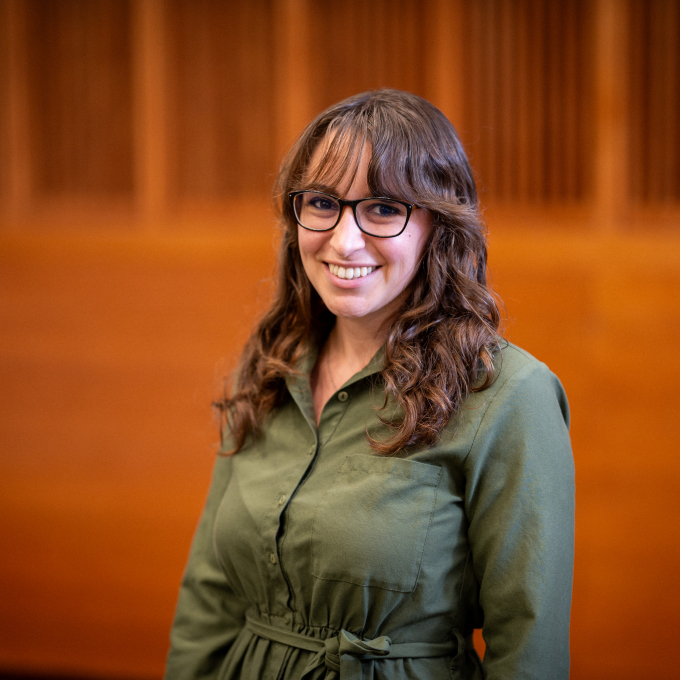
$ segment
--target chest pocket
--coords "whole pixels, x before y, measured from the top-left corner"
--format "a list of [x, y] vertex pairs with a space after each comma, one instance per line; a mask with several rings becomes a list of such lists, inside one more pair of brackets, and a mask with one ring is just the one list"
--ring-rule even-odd
[[399, 592], [412, 592], [416, 586], [435, 503], [437, 488], [441, 475], [440, 467], [409, 460], [352, 454], [346, 458], [331, 486], [319, 504], [313, 524], [311, 538], [312, 574], [319, 579], [343, 581], [363, 586], [373, 586]]

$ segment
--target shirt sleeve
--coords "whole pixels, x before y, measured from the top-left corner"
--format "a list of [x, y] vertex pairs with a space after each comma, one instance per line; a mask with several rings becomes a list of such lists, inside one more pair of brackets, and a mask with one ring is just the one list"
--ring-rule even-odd
[[216, 513], [229, 481], [232, 460], [228, 457], [220, 456], [216, 461], [210, 491], [192, 543], [190, 554], [181, 585], [175, 616], [170, 636], [171, 646], [166, 664], [165, 680], [186, 680], [215, 678], [229, 648], [243, 627], [246, 605], [234, 595], [216, 558], [213, 542], [213, 530]]
[[574, 532], [574, 467], [568, 431], [569, 414], [566, 396], [557, 378], [541, 363], [532, 359], [504, 381], [490, 399], [466, 461], [466, 508], [474, 572], [479, 588], [479, 602], [483, 615], [483, 633], [486, 649], [483, 666], [488, 680], [569, 680], [569, 629], [573, 566]]

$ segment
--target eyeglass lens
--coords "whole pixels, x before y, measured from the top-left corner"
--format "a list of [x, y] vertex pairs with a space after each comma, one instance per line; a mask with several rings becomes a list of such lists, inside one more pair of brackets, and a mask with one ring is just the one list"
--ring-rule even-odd
[[[405, 205], [386, 199], [373, 199], [369, 198], [359, 202], [356, 207], [356, 215], [359, 225], [366, 233], [377, 236], [387, 237], [399, 234], [404, 227], [408, 216], [408, 211]], [[302, 192], [295, 197], [294, 203], [296, 216], [301, 225], [307, 229], [319, 231], [329, 230], [335, 226], [339, 220], [341, 207], [338, 201], [332, 197], [324, 194], [313, 192]]]

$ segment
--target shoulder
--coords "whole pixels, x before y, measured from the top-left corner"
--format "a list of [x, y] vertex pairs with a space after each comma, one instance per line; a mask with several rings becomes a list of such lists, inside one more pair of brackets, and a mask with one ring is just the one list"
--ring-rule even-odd
[[501, 340], [497, 350], [494, 355], [494, 366], [496, 370], [496, 377], [495, 381], [499, 386], [512, 379], [542, 381], [554, 375], [546, 365], [525, 350], [505, 340]]
[[543, 363], [526, 351], [502, 339], [494, 355], [494, 375], [489, 385], [470, 394], [447, 426], [441, 442], [464, 460], [488, 453], [494, 447], [507, 453], [511, 448], [524, 449], [529, 441], [541, 442], [548, 446], [552, 446], [551, 440], [568, 443], [569, 409], [566, 394], [557, 376]]
[[504, 341], [495, 359], [496, 373], [493, 382], [488, 388], [473, 394], [466, 407], [474, 414], [474, 425], [470, 432], [467, 465], [486, 467], [490, 462], [502, 469], [507, 466], [530, 467], [564, 467], [565, 474], [571, 474], [572, 460], [569, 433], [569, 407], [565, 392], [557, 376], [543, 363], [524, 350]]
[[525, 350], [502, 339], [494, 356], [494, 376], [490, 386], [473, 394], [466, 404], [467, 408], [481, 409], [485, 411], [490, 408], [495, 412], [500, 410], [513, 412], [532, 411], [540, 407], [552, 408], [559, 411], [566, 425], [569, 426], [569, 409], [566, 394], [562, 385], [558, 378], [545, 363], [541, 362]]

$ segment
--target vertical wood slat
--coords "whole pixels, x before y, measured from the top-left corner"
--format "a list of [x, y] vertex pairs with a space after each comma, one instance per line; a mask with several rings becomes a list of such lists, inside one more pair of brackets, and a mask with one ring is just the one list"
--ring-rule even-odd
[[531, 10], [534, 19], [530, 22], [531, 30], [529, 48], [533, 42], [536, 46], [530, 57], [533, 77], [532, 90], [530, 94], [533, 112], [525, 112], [532, 120], [534, 130], [531, 136], [532, 144], [533, 167], [532, 188], [530, 199], [533, 203], [539, 203], [545, 202], [545, 140], [546, 114], [545, 105], [546, 101], [545, 46], [545, 3], [541, 0], [536, 0]]
[[569, 68], [569, 64], [578, 64], [578, 51], [577, 47], [578, 35], [576, 28], [576, 19], [574, 5], [568, 3], [564, 8], [564, 12], [560, 19], [563, 23], [564, 39], [564, 62], [562, 85], [564, 94], [562, 124], [564, 150], [563, 151], [563, 161], [564, 172], [563, 189], [565, 198], [580, 194], [577, 180], [578, 172], [578, 162], [577, 151], [579, 144], [577, 132], [577, 126], [579, 118], [578, 96], [577, 84], [579, 68]]
[[657, 94], [656, 101], [657, 105], [652, 108], [655, 118], [654, 124], [655, 132], [653, 136], [656, 147], [656, 163], [649, 165], [656, 168], [654, 201], [660, 205], [670, 200], [673, 171], [673, 151], [670, 136], [674, 126], [669, 115], [672, 86], [674, 78], [674, 60], [671, 56], [673, 49], [672, 41], [673, 37], [668, 31], [673, 29], [671, 3], [666, 0], [662, 0], [654, 7], [653, 20], [655, 37], [651, 45], [656, 66], [651, 74]]
[[625, 28], [627, 24], [626, 7], [618, 0], [596, 0], [596, 11], [597, 38], [596, 45], [596, 102], [597, 140], [595, 176], [595, 192], [597, 223], [602, 232], [614, 230], [626, 203], [626, 131], [624, 81], [622, 77], [626, 54], [625, 45], [619, 37], [626, 34]]
[[10, 3], [6, 0], [0, 0], [0, 205], [6, 209], [10, 181], [9, 152], [10, 136], [9, 131], [10, 103], [9, 98], [10, 62], [13, 52], [10, 46], [10, 34], [8, 25], [10, 21]]
[[562, 174], [563, 162], [563, 148], [564, 136], [558, 132], [564, 131], [564, 122], [562, 114], [563, 92], [561, 86], [564, 76], [562, 70], [564, 54], [564, 45], [561, 16], [564, 7], [556, 3], [548, 3], [546, 7], [546, 34], [560, 46], [560, 50], [555, 50], [546, 45], [545, 56], [548, 67], [548, 79], [552, 86], [546, 89], [546, 107], [551, 124], [550, 129], [546, 129], [546, 152], [545, 156], [546, 192], [546, 198], [550, 197], [559, 202], [563, 202], [566, 197], [564, 190], [564, 178]]
[[520, 0], [517, 9], [517, 65], [516, 70], [517, 76], [517, 128], [516, 132], [518, 153], [516, 170], [517, 182], [517, 202], [521, 204], [528, 204], [531, 193], [530, 185], [532, 170], [531, 154], [529, 152], [532, 125], [530, 119], [524, 112], [529, 110], [530, 104], [530, 68], [531, 58], [529, 54], [528, 45], [530, 33], [527, 6], [528, 0]]
[[[579, 132], [593, 116], [587, 107], [587, 95], [593, 75], [589, 55], [592, 45], [589, 29], [589, 2], [558, 0], [510, 0], [506, 3], [481, 0], [465, 5], [469, 14], [470, 29], [467, 33], [468, 76], [467, 81], [467, 122], [473, 158], [482, 179], [481, 188], [486, 200], [492, 202], [550, 204], [567, 204], [584, 201], [593, 153]], [[574, 19], [564, 21], [567, 13]]]
[[314, 113], [312, 89], [316, 87], [318, 75], [310, 63], [309, 52], [309, 0], [275, 0], [274, 8], [275, 24], [275, 44], [274, 75], [276, 120], [274, 136], [275, 140], [275, 152], [277, 159], [281, 159]]
[[489, 168], [488, 145], [484, 143], [484, 139], [488, 132], [481, 123], [482, 117], [489, 109], [487, 102], [487, 88], [480, 87], [483, 77], [488, 71], [488, 51], [484, 43], [483, 24], [483, 7], [481, 2], [468, 5], [468, 21], [469, 49], [470, 59], [468, 63], [466, 86], [467, 99], [465, 128], [466, 132], [466, 146], [471, 159], [480, 192], [484, 194], [486, 190], [484, 175], [480, 175], [480, 168]]
[[646, 170], [648, 177], [648, 200], [653, 203], [659, 203], [663, 197], [665, 142], [659, 134], [664, 128], [664, 91], [662, 86], [664, 77], [663, 71], [660, 67], [666, 52], [663, 33], [663, 0], [658, 0], [654, 7], [646, 8], [649, 18], [649, 39], [646, 47], [649, 52], [650, 68], [647, 74], [649, 84], [650, 100], [654, 104], [649, 109], [649, 121], [650, 129], [648, 159]]
[[172, 154], [169, 158], [169, 190], [172, 198], [191, 202], [219, 201], [267, 193], [274, 172], [275, 109], [273, 41], [274, 35], [273, 1], [269, 0], [254, 0], [248, 3], [225, 3], [212, 0], [175, 0], [167, 3], [168, 45], [168, 125]]
[[628, 101], [628, 114], [630, 118], [630, 194], [634, 203], [641, 205], [673, 206], [680, 203], [680, 139], [677, 132], [677, 122], [680, 115], [680, 46], [677, 41], [680, 30], [680, 10], [675, 0], [658, 0], [654, 2], [628, 1], [632, 19], [629, 26], [628, 37], [632, 47], [629, 74], [630, 95]]
[[503, 160], [498, 166], [498, 191], [503, 201], [512, 201], [516, 194], [514, 183], [516, 163], [516, 151], [515, 147], [516, 133], [516, 88], [515, 79], [516, 69], [511, 66], [516, 63], [514, 48], [516, 37], [516, 23], [513, 19], [513, 8], [511, 3], [500, 3], [497, 9], [498, 17], [497, 27], [498, 61], [498, 77], [496, 89], [499, 94], [499, 101], [503, 103], [502, 107], [497, 107], [497, 122], [498, 134], [496, 142], [500, 156]]
[[167, 142], [166, 113], [167, 107], [165, 86], [166, 70], [164, 3], [160, 0], [137, 0], [133, 6], [134, 101], [135, 153], [135, 197], [137, 206], [146, 228], [155, 228], [165, 211], [167, 200]]
[[641, 3], [629, 2], [629, 33], [627, 37], [629, 45], [629, 87], [628, 118], [630, 126], [629, 143], [629, 167], [628, 171], [629, 193], [632, 202], [639, 203], [645, 194], [643, 164], [642, 160], [645, 146], [643, 136], [650, 131], [646, 117], [648, 108], [639, 104], [640, 99], [646, 99], [648, 95], [646, 91], [647, 82], [643, 75], [646, 70], [644, 63], [646, 53], [644, 48], [646, 27], [644, 19], [645, 15]]
[[25, 0], [28, 17], [28, 42], [32, 156], [36, 191], [45, 196], [132, 197], [133, 185], [132, 79], [130, 27], [131, 2], [122, 0], [104, 0], [94, 3], [83, 0]]
[[666, 201], [680, 203], [680, 135], [678, 131], [678, 121], [680, 117], [680, 44], [680, 8], [677, 2], [667, 1], [666, 30], [666, 39], [669, 45], [669, 55], [664, 86], [667, 93], [667, 99], [665, 109], [666, 115], [664, 128], [668, 154], [666, 170], [667, 181], [665, 191]]
[[665, 48], [660, 61], [664, 64], [664, 68], [660, 69], [661, 75], [659, 86], [661, 93], [661, 99], [659, 128], [663, 130], [663, 134], [657, 134], [657, 139], [662, 138], [664, 142], [661, 151], [659, 194], [658, 200], [662, 203], [671, 202], [674, 198], [676, 179], [678, 174], [677, 151], [677, 129], [678, 121], [676, 117], [680, 110], [675, 109], [674, 105], [677, 100], [678, 78], [677, 31], [680, 27], [678, 20], [678, 7], [677, 2], [666, 0], [659, 7], [660, 38], [659, 43], [663, 44]]
[[[431, 80], [425, 73], [430, 35], [422, 28], [430, 11], [430, 2], [422, 3], [415, 0], [402, 0], [393, 3], [383, 2], [366, 3], [361, 0], [352, 0], [345, 3], [338, 3], [327, 0], [308, 0], [310, 21], [309, 40], [309, 59], [315, 70], [311, 95], [313, 110], [317, 112], [342, 99], [365, 90], [383, 87], [393, 87], [424, 95]], [[329, 26], [333, 36], [329, 40]]]
[[426, 16], [426, 33], [431, 38], [426, 42], [425, 81], [425, 95], [451, 120], [460, 135], [464, 121], [465, 84], [463, 74], [463, 65], [466, 58], [464, 48], [464, 13], [462, 0], [433, 0]]
[[488, 114], [488, 125], [482, 134], [487, 133], [487, 147], [486, 159], [488, 176], [492, 186], [498, 189], [498, 110], [497, 101], [499, 96], [497, 70], [497, 23], [498, 4], [490, 0], [486, 0], [481, 7], [486, 11], [479, 19], [482, 26], [482, 33], [483, 37], [482, 48], [485, 58], [484, 64], [486, 72], [486, 86], [485, 97]]
[[28, 93], [27, 89], [26, 28], [25, 3], [20, 0], [2, 0], [1, 10], [6, 43], [5, 62], [6, 66], [5, 93], [5, 147], [7, 154], [2, 163], [7, 200], [6, 205], [6, 212], [10, 224], [14, 225], [28, 210], [32, 192], [32, 179], [30, 159], [30, 140], [28, 122], [29, 114]]

